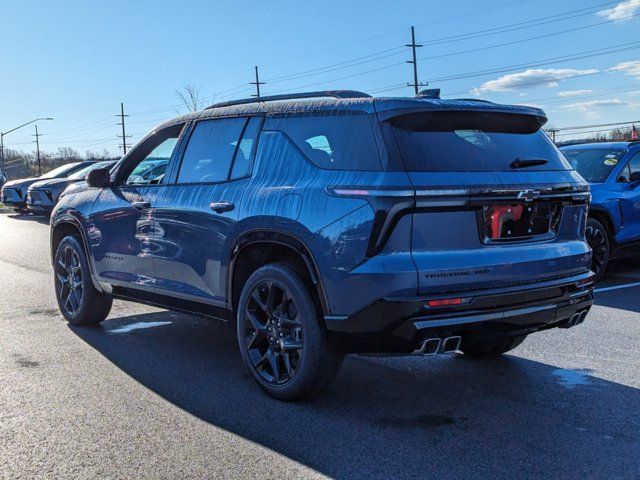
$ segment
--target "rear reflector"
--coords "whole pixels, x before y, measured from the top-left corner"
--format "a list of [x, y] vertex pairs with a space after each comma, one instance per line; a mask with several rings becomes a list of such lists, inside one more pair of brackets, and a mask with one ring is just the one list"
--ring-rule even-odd
[[464, 302], [462, 298], [452, 298], [450, 299], [430, 300], [426, 302], [427, 306], [430, 307], [438, 307], [453, 306], [460, 305]]

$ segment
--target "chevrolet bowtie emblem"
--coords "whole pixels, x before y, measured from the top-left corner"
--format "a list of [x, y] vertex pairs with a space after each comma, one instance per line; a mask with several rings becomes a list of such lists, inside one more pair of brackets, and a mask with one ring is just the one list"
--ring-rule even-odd
[[531, 189], [527, 189], [518, 193], [518, 199], [522, 199], [526, 201], [526, 202], [530, 202], [539, 197], [540, 193], [539, 191]]

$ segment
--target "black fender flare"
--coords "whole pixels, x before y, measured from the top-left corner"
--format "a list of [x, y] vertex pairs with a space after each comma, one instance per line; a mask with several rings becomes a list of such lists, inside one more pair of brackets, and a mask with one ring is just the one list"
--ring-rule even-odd
[[234, 243], [229, 257], [226, 283], [228, 304], [230, 309], [232, 309], [233, 299], [232, 300], [234, 268], [237, 257], [243, 249], [253, 244], [260, 243], [268, 243], [275, 244], [287, 247], [296, 252], [302, 259], [306, 266], [311, 279], [316, 288], [322, 312], [322, 315], [327, 315], [329, 311], [325, 290], [323, 287], [321, 277], [314, 258], [306, 244], [294, 236], [284, 231], [272, 229], [265, 229], [261, 228], [248, 231], [241, 234]]

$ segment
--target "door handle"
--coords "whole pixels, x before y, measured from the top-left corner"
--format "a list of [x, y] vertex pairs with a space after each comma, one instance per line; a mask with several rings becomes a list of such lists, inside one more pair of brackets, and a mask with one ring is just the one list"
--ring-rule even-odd
[[233, 203], [227, 202], [213, 202], [210, 204], [210, 208], [217, 213], [221, 213], [228, 212], [234, 210], [235, 206]]
[[132, 202], [131, 206], [137, 210], [142, 210], [149, 209], [151, 205], [150, 202], [146, 201], [139, 201], [135, 202]]

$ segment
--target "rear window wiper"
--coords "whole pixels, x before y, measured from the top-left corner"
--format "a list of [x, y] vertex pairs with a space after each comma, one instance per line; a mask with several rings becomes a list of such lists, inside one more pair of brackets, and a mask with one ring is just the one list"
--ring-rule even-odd
[[548, 160], [539, 158], [516, 158], [510, 165], [511, 168], [522, 168], [536, 166], [544, 165], [548, 163]]

